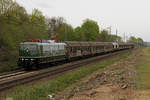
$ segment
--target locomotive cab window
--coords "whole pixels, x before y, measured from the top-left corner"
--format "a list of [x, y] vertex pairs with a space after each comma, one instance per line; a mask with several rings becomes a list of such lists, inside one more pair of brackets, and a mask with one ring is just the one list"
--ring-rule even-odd
[[37, 50], [36, 49], [36, 45], [32, 44], [21, 44], [20, 47], [21, 50], [26, 50], [27, 49], [33, 51]]
[[32, 56], [36, 56], [38, 52], [37, 51], [37, 44], [20, 44], [20, 48], [19, 55], [22, 56], [27, 56], [25, 57]]

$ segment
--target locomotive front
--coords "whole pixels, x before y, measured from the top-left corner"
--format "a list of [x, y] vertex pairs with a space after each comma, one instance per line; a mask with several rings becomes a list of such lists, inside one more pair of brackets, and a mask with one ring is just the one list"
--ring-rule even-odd
[[18, 64], [20, 66], [26, 67], [33, 66], [35, 63], [36, 65], [37, 59], [37, 57], [41, 56], [40, 55], [40, 49], [38, 45], [38, 43], [32, 42], [23, 42], [25, 43], [20, 43], [19, 53], [19, 57]]
[[59, 61], [65, 60], [66, 58], [66, 48], [65, 50], [66, 44], [64, 43], [58, 43], [46, 41], [41, 41], [43, 42], [26, 42], [20, 43], [19, 54], [18, 66], [22, 66], [24, 68], [28, 69], [32, 69], [33, 67], [38, 68], [40, 64], [49, 63], [53, 63]]

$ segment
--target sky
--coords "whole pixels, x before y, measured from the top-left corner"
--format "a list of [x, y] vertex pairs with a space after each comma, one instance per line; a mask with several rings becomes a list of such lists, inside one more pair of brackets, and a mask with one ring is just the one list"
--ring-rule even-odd
[[31, 13], [34, 8], [36, 8], [43, 12], [43, 15], [50, 17], [59, 17], [57, 16], [63, 17], [68, 21], [66, 22], [70, 24], [74, 27], [80, 26], [83, 22], [83, 20], [87, 19], [88, 18], [98, 22], [100, 29], [106, 29], [106, 28], [111, 26], [112, 28], [112, 34], [115, 34], [117, 28], [118, 32], [118, 35], [123, 36], [124, 36], [125, 33], [126, 38], [131, 36], [140, 37], [144, 39], [144, 41], [149, 41], [150, 43], [150, 0], [16, 0], [21, 6], [25, 7], [28, 12]]

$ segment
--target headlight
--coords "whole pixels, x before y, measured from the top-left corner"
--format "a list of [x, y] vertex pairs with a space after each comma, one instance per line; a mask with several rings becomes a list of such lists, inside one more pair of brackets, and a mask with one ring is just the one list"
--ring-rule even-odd
[[22, 57], [22, 62], [24, 60]]
[[31, 59], [32, 62], [34, 59]]

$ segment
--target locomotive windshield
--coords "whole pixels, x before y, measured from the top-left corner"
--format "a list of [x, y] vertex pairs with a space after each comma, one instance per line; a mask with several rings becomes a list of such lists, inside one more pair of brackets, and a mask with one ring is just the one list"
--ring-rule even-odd
[[25, 57], [32, 56], [36, 56], [37, 52], [37, 45], [35, 44], [20, 44], [20, 51], [19, 55], [22, 56], [27, 56]]
[[20, 47], [21, 50], [26, 50], [35, 51], [36, 49], [36, 45], [32, 44], [21, 44]]

